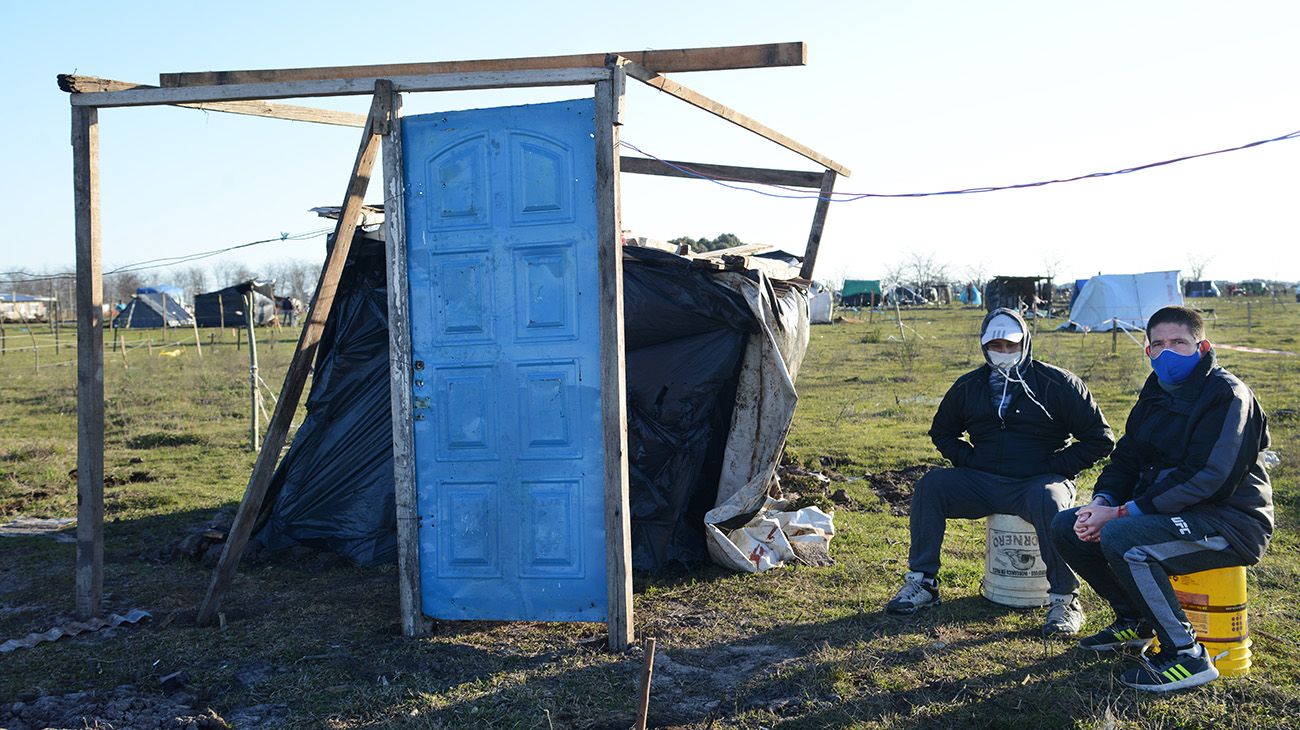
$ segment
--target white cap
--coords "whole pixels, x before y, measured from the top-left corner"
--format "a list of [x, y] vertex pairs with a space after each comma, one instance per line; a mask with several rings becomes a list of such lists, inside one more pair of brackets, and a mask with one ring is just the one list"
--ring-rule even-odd
[[1013, 342], [1021, 342], [1024, 338], [1024, 330], [1020, 322], [1010, 315], [1003, 313], [995, 316], [989, 321], [981, 338], [981, 344], [985, 345], [996, 339], [1001, 339]]

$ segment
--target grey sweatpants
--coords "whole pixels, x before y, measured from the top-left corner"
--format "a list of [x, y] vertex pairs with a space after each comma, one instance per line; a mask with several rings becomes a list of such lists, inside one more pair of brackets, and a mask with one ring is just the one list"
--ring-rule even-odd
[[1057, 513], [1072, 507], [1076, 492], [1073, 482], [1059, 474], [1043, 474], [1025, 478], [1005, 477], [968, 468], [935, 468], [916, 483], [911, 503], [910, 525], [911, 541], [909, 556], [909, 570], [936, 575], [940, 566], [940, 555], [948, 518], [979, 519], [995, 514], [1014, 514], [1034, 526], [1045, 567], [1051, 593], [1065, 595], [1076, 594], [1079, 587], [1078, 579], [1057, 552], [1051, 540], [1051, 524]]
[[1169, 577], [1219, 568], [1245, 565], [1245, 561], [1232, 550], [1211, 516], [1197, 513], [1136, 515], [1112, 520], [1103, 525], [1099, 542], [1083, 542], [1073, 531], [1077, 510], [1068, 510], [1056, 519], [1053, 535], [1057, 548], [1099, 595], [1107, 601], [1120, 619], [1143, 619], [1154, 627], [1162, 645], [1181, 649], [1192, 645], [1195, 639], [1187, 629], [1187, 618], [1172, 588]]

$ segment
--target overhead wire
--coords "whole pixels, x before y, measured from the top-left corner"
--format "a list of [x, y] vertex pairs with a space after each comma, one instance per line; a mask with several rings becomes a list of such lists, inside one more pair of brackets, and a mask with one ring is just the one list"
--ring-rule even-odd
[[728, 188], [776, 198], [821, 200], [839, 203], [874, 198], [916, 198], [985, 193], [1040, 187], [1133, 173], [1195, 159], [1244, 150], [1272, 143], [1300, 138], [1300, 129], [1286, 134], [1241, 145], [1178, 157], [1109, 171], [1095, 172], [1068, 177], [1005, 185], [995, 185], [926, 192], [896, 193], [871, 193], [833, 192], [827, 198], [819, 194], [782, 194], [748, 186], [760, 185], [792, 192], [796, 189], [785, 186], [760, 183], [736, 184], [743, 181], [725, 177], [711, 176], [682, 164], [671, 162], [646, 152], [632, 143], [620, 141], [621, 146], [630, 149], [688, 176], [700, 179]]

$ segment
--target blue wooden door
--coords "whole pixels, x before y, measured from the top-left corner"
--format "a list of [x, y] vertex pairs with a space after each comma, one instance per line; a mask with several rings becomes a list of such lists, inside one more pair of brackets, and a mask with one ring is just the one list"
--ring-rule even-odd
[[403, 119], [405, 194], [413, 374], [413, 411], [423, 613], [433, 618], [571, 621], [605, 621], [607, 613], [600, 371], [593, 100], [587, 100], [414, 116]]

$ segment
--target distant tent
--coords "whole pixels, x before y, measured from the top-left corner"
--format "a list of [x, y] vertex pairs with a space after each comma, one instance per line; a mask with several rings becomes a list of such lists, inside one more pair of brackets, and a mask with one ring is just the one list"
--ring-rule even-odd
[[1065, 327], [1095, 331], [1110, 331], [1113, 320], [1121, 329], [1144, 329], [1148, 318], [1162, 307], [1184, 304], [1178, 281], [1178, 270], [1127, 275], [1101, 275], [1090, 278], [1080, 292], [1071, 309], [1069, 322]]
[[846, 280], [841, 291], [841, 305], [846, 306], [878, 306], [883, 298], [883, 291], [879, 280]]
[[191, 327], [194, 319], [172, 294], [160, 292], [156, 287], [139, 289], [130, 302], [117, 314], [112, 323], [113, 328], [133, 328]]
[[973, 283], [968, 283], [963, 287], [958, 299], [964, 304], [974, 306], [982, 306], [982, 296], [978, 287]]
[[832, 294], [829, 288], [823, 283], [814, 281], [810, 288], [810, 324], [832, 324], [834, 303]]
[[1040, 306], [1044, 304], [1050, 306], [1054, 293], [1051, 277], [996, 276], [986, 284], [983, 294], [985, 307], [990, 312], [998, 308], [1005, 308], [1027, 312], [1028, 316], [1036, 316]]
[[180, 288], [176, 286], [163, 284], [164, 285], [154, 285], [145, 287], [141, 287], [136, 290], [136, 294], [166, 294], [169, 299], [173, 299], [179, 301], [185, 301], [185, 292]]
[[249, 280], [217, 291], [200, 294], [195, 297], [195, 318], [199, 327], [233, 327], [246, 326], [247, 297], [251, 294], [253, 321], [256, 327], [275, 323], [277, 311], [274, 296], [274, 281]]

